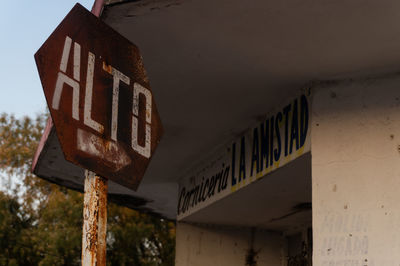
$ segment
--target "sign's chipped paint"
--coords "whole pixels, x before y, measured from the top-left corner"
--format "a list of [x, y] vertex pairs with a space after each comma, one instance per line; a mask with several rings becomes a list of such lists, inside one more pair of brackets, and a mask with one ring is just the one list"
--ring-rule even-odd
[[162, 125], [138, 48], [128, 40], [94, 16], [77, 3], [35, 55], [40, 76], [52, 119], [66, 160], [92, 171], [123, 186], [136, 190], [143, 176], [162, 135]]
[[111, 168], [117, 171], [131, 163], [130, 159], [126, 153], [123, 147], [116, 142], [104, 140], [97, 136], [87, 131], [81, 129], [77, 129], [77, 149], [90, 155], [98, 158], [107, 162], [113, 166]]

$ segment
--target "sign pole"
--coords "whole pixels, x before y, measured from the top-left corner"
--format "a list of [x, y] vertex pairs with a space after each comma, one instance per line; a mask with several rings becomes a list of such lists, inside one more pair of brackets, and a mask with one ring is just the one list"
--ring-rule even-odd
[[107, 197], [108, 183], [106, 179], [97, 175], [93, 172], [86, 170], [85, 173], [84, 196], [83, 221], [82, 252], [82, 266], [106, 265], [106, 237], [107, 215]]
[[[82, 265], [85, 266], [106, 265], [106, 242], [107, 220], [107, 201], [108, 183], [106, 179], [89, 170], [85, 170], [84, 193], [83, 219], [82, 242]], [[93, 14], [99, 17], [103, 4], [103, 0], [96, 0], [91, 10]]]
[[[132, 43], [107, 25], [98, 18], [104, 5], [104, 0], [95, 0], [91, 14], [84, 7], [77, 3], [37, 52], [35, 58], [49, 109], [65, 159], [85, 169], [82, 244], [82, 266], [106, 266], [107, 189], [108, 191], [107, 179], [134, 190], [137, 189], [162, 134], [161, 122], [138, 48]], [[95, 106], [101, 106], [101, 113]], [[144, 128], [140, 132], [145, 134], [139, 134], [139, 128]], [[125, 113], [120, 118], [118, 113]], [[121, 83], [126, 85], [120, 89]], [[146, 101], [139, 100], [140, 97]]]

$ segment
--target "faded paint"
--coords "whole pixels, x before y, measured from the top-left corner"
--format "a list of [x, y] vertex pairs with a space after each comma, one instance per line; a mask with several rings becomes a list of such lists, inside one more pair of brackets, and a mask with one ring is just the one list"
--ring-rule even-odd
[[399, 203], [400, 199], [400, 155], [397, 148], [400, 142], [400, 77], [396, 75], [383, 78], [354, 81], [346, 81], [317, 86], [314, 91], [311, 146], [312, 160], [312, 179], [313, 243], [314, 247], [313, 258], [313, 265], [324, 266], [350, 265], [359, 266], [385, 266], [398, 265], [400, 260], [400, 207]]
[[111, 168], [118, 170], [130, 164], [131, 160], [124, 150], [122, 146], [116, 142], [102, 139], [91, 132], [85, 131], [81, 129], [77, 129], [77, 149], [101, 160], [107, 165]]
[[[64, 155], [66, 160], [97, 173], [133, 190], [137, 189], [161, 137], [162, 133], [162, 126], [139, 51], [136, 46], [90, 13], [77, 3], [35, 55], [39, 73], [49, 108]], [[118, 153], [106, 160], [98, 153], [108, 149], [99, 145], [108, 144], [112, 141], [118, 143], [119, 151], [123, 151], [130, 158], [121, 162]], [[78, 136], [79, 129], [97, 136], [91, 139], [92, 143], [97, 142], [94, 149], [89, 149], [82, 141], [82, 134]], [[81, 78], [82, 73], [86, 73], [86, 78]], [[109, 160], [116, 160], [112, 165]], [[143, 94], [145, 102], [141, 99]]]
[[87, 75], [85, 92], [84, 105], [84, 124], [98, 132], [98, 133], [103, 134], [104, 132], [104, 126], [96, 121], [92, 119], [92, 109], [93, 87], [94, 68], [95, 62], [95, 56], [93, 53], [89, 52], [88, 54], [88, 58]]
[[[132, 118], [132, 135], [131, 144], [133, 149], [146, 158], [150, 158], [151, 152], [151, 124], [152, 118], [151, 120], [152, 114], [152, 95], [150, 91], [141, 85], [135, 82], [133, 91]], [[139, 95], [144, 95], [146, 103], [145, 106], [145, 118], [146, 122], [145, 129], [145, 145], [143, 146], [139, 144]]]
[[107, 191], [108, 189], [107, 180], [90, 171], [86, 171], [84, 200], [83, 217], [82, 251], [82, 265], [87, 266], [95, 266], [93, 265], [101, 266], [106, 265], [106, 237], [107, 215]]

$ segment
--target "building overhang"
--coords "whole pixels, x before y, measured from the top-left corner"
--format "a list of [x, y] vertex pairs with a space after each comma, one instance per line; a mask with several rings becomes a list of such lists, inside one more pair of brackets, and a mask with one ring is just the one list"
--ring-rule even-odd
[[[282, 103], [298, 95], [301, 88], [316, 80], [328, 80], [369, 75], [397, 70], [400, 65], [400, 17], [398, 13], [400, 2], [391, 0], [379, 1], [369, 0], [365, 1], [353, 0], [340, 3], [329, 1], [287, 1], [191, 0], [144, 0], [120, 2], [106, 6], [100, 18], [138, 46], [141, 51], [165, 131], [164, 135], [138, 190], [132, 191], [110, 182], [109, 189], [110, 199], [129, 207], [149, 211], [170, 219], [176, 219], [178, 199], [178, 181], [190, 174], [208, 160], [213, 153], [239, 136], [248, 129], [257, 124]], [[50, 181], [83, 191], [83, 170], [65, 161], [54, 131], [49, 128], [35, 167], [35, 174]], [[217, 214], [233, 202], [224, 202], [189, 219], [191, 221], [224, 223], [236, 216], [219, 216], [218, 221], [205, 220], [207, 212]], [[293, 211], [296, 202], [307, 201], [309, 191], [298, 195], [299, 201], [287, 202], [282, 213], [276, 213], [280, 218]], [[309, 183], [310, 175], [308, 167], [292, 165], [292, 171], [304, 170], [304, 182]], [[242, 191], [242, 197], [252, 199], [252, 188], [248, 188], [249, 192]], [[303, 164], [309, 164], [309, 156], [301, 159]], [[295, 188], [291, 188], [292, 195], [296, 194]], [[282, 187], [282, 183], [277, 182], [276, 187]], [[280, 182], [288, 182], [284, 177]], [[267, 220], [275, 217], [263, 217]], [[249, 222], [244, 225], [253, 225]]]

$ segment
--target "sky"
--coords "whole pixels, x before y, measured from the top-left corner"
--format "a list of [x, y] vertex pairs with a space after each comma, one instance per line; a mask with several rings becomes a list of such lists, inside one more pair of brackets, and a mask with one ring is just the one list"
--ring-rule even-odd
[[[34, 59], [34, 55], [39, 48], [76, 3], [78, 1], [68, 0], [1, 0], [0, 19], [0, 113], [13, 113], [16, 117], [20, 118], [27, 115], [33, 117], [37, 114], [45, 111], [46, 107], [45, 99]], [[78, 2], [89, 10], [90, 10], [95, 0], [83, 0]]]

